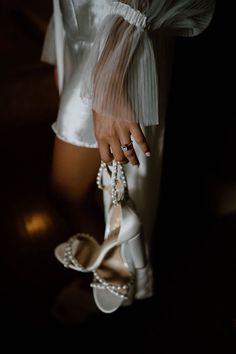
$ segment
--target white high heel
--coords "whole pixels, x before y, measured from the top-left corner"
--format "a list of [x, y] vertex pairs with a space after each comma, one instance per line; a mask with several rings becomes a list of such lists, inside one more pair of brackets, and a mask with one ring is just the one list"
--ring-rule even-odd
[[[128, 196], [127, 184], [124, 171], [123, 166], [118, 163], [113, 163], [112, 186], [112, 204], [110, 208], [107, 220], [108, 229], [110, 232], [110, 228], [114, 223], [114, 218], [120, 226], [116, 246], [111, 253], [107, 255], [99, 268], [94, 271], [94, 279], [91, 285], [93, 292], [95, 302], [99, 309], [106, 313], [111, 313], [117, 310], [123, 304], [132, 303], [135, 292], [135, 277], [137, 269], [143, 269], [147, 264], [147, 257], [142, 238], [143, 236], [142, 225], [131, 200]], [[126, 196], [118, 201], [117, 196], [122, 194], [117, 188], [120, 178], [122, 178], [121, 182], [124, 187], [123, 195]], [[118, 177], [118, 169], [120, 173]], [[127, 236], [132, 234], [132, 237]]]
[[[86, 234], [78, 234], [69, 239], [67, 243], [60, 244], [55, 250], [55, 254], [58, 260], [66, 267], [82, 272], [94, 272], [94, 279], [91, 285], [93, 292], [95, 303], [100, 310], [106, 313], [110, 313], [115, 311], [123, 304], [128, 304], [132, 303], [135, 293], [135, 278], [138, 271], [144, 269], [147, 264], [147, 257], [142, 237], [143, 237], [142, 225], [134, 206], [128, 194], [128, 190], [126, 178], [123, 166], [119, 163], [114, 161], [112, 172], [106, 164], [102, 163], [98, 173], [97, 180], [98, 187], [111, 193], [111, 203], [107, 218], [104, 242], [100, 246], [94, 238]], [[111, 185], [103, 186], [103, 174], [106, 169], [111, 179]]]
[[[91, 235], [80, 233], [73, 236], [65, 243], [63, 243], [56, 247], [55, 252], [56, 257], [65, 267], [82, 272], [91, 272], [99, 268], [108, 253], [112, 251], [112, 249], [124, 243], [128, 242], [132, 245], [131, 250], [135, 248], [137, 250], [138, 239], [141, 235], [141, 223], [128, 196], [127, 183], [123, 168], [119, 163], [114, 162], [112, 175], [106, 164], [102, 163], [98, 173], [97, 180], [98, 187], [102, 189], [106, 189], [111, 193], [112, 199], [112, 204], [109, 211], [106, 226], [104, 241], [101, 246]], [[102, 186], [102, 176], [105, 169], [111, 175], [112, 184], [111, 186]], [[138, 257], [137, 262], [140, 262], [141, 257]], [[125, 205], [121, 208], [121, 203]]]
[[85, 234], [78, 234], [73, 236], [65, 243], [63, 243], [56, 247], [55, 252], [56, 258], [67, 268], [82, 272], [91, 272], [99, 268], [106, 257], [114, 248], [128, 242], [136, 265], [138, 267], [142, 267], [143, 262], [142, 251], [142, 247], [140, 247], [141, 227], [140, 221], [137, 215], [131, 206], [131, 203], [126, 203], [121, 210], [120, 204], [112, 206], [108, 215], [108, 222], [109, 226], [106, 230], [106, 238], [101, 246], [92, 236]]

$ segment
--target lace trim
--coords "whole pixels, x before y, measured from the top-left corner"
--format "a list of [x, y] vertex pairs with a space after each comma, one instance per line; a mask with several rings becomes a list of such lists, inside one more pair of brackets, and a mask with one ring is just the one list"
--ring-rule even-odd
[[110, 13], [114, 15], [118, 15], [124, 18], [124, 20], [137, 27], [144, 29], [147, 27], [147, 17], [138, 10], [133, 9], [132, 7], [126, 4], [119, 2], [114, 2], [111, 6]]

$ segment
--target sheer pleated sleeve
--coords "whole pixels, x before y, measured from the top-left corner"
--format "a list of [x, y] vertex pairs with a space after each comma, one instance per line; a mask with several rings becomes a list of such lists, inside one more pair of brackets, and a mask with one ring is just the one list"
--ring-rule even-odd
[[152, 42], [149, 36], [151, 32], [162, 29], [179, 36], [195, 36], [204, 30], [208, 25], [212, 17], [214, 9], [214, 0], [131, 0], [129, 1], [114, 1], [111, 6], [109, 15], [104, 20], [96, 36], [95, 41], [84, 69], [84, 74], [82, 82], [82, 98], [92, 101], [92, 109], [101, 114], [106, 118], [136, 121], [144, 125], [158, 125], [158, 81], [156, 63]]

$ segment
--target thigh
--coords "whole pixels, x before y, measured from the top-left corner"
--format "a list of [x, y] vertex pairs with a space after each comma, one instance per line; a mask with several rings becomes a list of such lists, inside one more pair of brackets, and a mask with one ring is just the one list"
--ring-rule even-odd
[[52, 165], [51, 178], [53, 189], [68, 200], [68, 201], [77, 202], [83, 201], [92, 185], [95, 183], [96, 177], [100, 162], [100, 157], [98, 149], [79, 147], [63, 141], [56, 137], [54, 145]]

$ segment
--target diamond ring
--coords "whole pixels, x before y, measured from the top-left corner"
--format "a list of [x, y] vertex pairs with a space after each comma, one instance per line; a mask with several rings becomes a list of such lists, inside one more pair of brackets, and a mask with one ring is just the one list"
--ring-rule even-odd
[[133, 145], [132, 140], [130, 143], [126, 144], [124, 144], [120, 146], [122, 151], [125, 152], [129, 151], [129, 150], [133, 149]]

